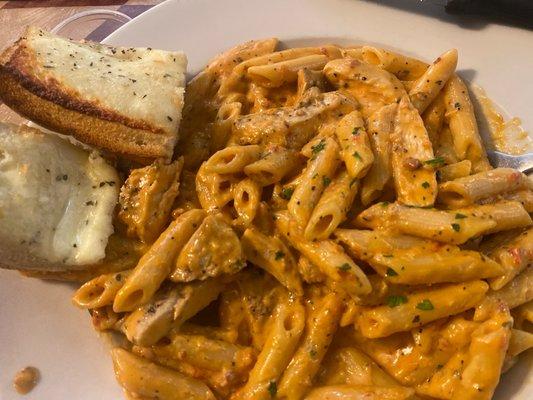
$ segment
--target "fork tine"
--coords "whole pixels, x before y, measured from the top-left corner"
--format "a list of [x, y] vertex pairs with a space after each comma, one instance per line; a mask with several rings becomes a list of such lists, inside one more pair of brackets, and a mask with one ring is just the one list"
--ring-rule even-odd
[[503, 167], [513, 168], [518, 170], [524, 173], [533, 172], [533, 153], [528, 153], [521, 155], [512, 155], [504, 153], [497, 151], [488, 151], [487, 155], [491, 164], [494, 168]]

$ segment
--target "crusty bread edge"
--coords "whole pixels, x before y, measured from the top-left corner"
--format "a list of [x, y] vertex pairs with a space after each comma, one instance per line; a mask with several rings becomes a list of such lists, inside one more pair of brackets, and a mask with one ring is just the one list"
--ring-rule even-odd
[[99, 102], [86, 100], [76, 91], [64, 87], [54, 79], [47, 79], [44, 83], [35, 75], [35, 68], [37, 64], [36, 56], [28, 45], [26, 36], [30, 34], [28, 27], [23, 36], [0, 54], [0, 99], [20, 114], [49, 129], [68, 135], [72, 135], [80, 141], [138, 161], [146, 160], [148, 162], [157, 158], [171, 159], [178, 137], [177, 132], [169, 132], [146, 121], [134, 119], [103, 107]]
[[4, 68], [0, 67], [0, 97], [5, 104], [23, 116], [48, 129], [64, 134], [73, 136], [80, 141], [139, 162], [148, 162], [157, 158], [171, 159], [177, 137], [127, 126], [119, 122], [106, 120], [71, 109], [66, 108], [52, 101], [47, 100], [33, 93], [24, 87], [20, 80], [11, 74]]

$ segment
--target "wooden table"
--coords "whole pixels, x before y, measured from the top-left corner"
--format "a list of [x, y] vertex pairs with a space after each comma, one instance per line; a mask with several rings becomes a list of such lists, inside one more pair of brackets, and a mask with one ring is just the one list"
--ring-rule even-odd
[[[104, 9], [117, 10], [131, 17], [135, 17], [164, 0], [44, 0], [28, 1], [12, 0], [10, 1], [0, 1], [0, 51], [16, 40], [21, 34], [27, 25], [35, 25], [49, 30], [65, 19], [81, 11], [93, 9]], [[0, 103], [0, 121], [6, 121], [19, 123], [24, 120]], [[77, 37], [89, 37], [94, 40], [101, 40], [106, 35], [105, 31], [94, 32], [94, 27], [85, 27], [86, 31], [77, 32]]]

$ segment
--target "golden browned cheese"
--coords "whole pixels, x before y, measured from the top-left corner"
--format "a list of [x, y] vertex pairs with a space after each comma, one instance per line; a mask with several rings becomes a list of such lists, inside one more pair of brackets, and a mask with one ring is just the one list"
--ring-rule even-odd
[[174, 201], [178, 194], [179, 186], [179, 179], [183, 164], [182, 158], [170, 164], [166, 164], [161, 161], [157, 161], [152, 165], [132, 171], [121, 190], [120, 197], [120, 209], [118, 217], [127, 227], [128, 236], [137, 237], [143, 242], [151, 243], [159, 236], [168, 222]]

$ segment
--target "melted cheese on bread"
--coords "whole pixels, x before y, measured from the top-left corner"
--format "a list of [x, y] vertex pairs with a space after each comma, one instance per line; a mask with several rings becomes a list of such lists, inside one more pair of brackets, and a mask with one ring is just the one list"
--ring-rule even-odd
[[112, 216], [118, 197], [120, 182], [115, 169], [96, 153], [90, 153], [56, 136], [22, 126], [0, 123], [0, 266], [9, 268], [30, 269], [57, 269], [79, 267], [95, 263], [104, 258], [108, 237], [113, 233]]
[[84, 99], [99, 103], [102, 107], [137, 120], [141, 120], [166, 131], [177, 132], [181, 117], [187, 60], [183, 52], [172, 52], [147, 48], [134, 48], [112, 47], [90, 42], [82, 43], [69, 40], [52, 34], [35, 27], [29, 27], [25, 35], [26, 44], [37, 57], [33, 73], [42, 81], [55, 80], [67, 88], [83, 94]]

